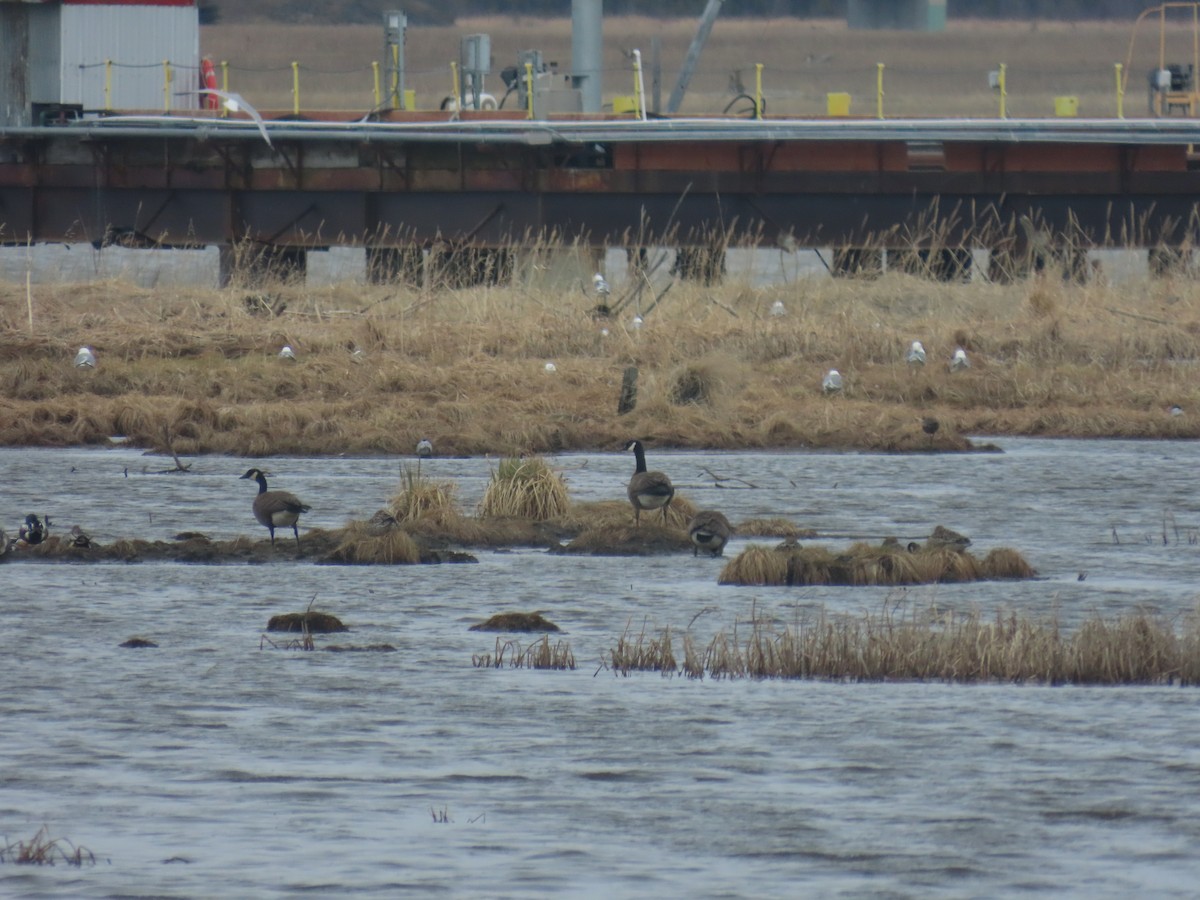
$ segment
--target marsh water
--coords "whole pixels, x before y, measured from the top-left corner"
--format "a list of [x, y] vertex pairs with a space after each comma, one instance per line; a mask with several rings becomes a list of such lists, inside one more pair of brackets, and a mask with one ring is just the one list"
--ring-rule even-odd
[[[95, 853], [94, 867], [0, 865], [0, 895], [8, 897], [396, 897], [1194, 896], [1200, 879], [1200, 692], [1193, 688], [848, 683], [619, 677], [602, 664], [625, 628], [710, 634], [764, 612], [786, 623], [821, 609], [861, 615], [891, 604], [1054, 614], [1064, 626], [1147, 607], [1175, 617], [1194, 610], [1200, 578], [1200, 500], [1193, 488], [1200, 452], [1197, 443], [999, 439], [1000, 454], [914, 455], [654, 451], [649, 456], [695, 504], [723, 509], [732, 520], [779, 515], [816, 529], [829, 546], [890, 535], [918, 540], [939, 523], [972, 536], [974, 551], [1014, 546], [1040, 571], [1038, 581], [918, 587], [914, 589], [718, 587], [721, 560], [678, 556], [642, 558], [567, 557], [536, 550], [477, 552], [478, 564], [348, 568], [298, 561], [286, 540], [269, 565], [7, 563], [0, 566], [0, 830], [8, 842], [30, 839], [41, 826]], [[95, 539], [266, 536], [249, 515], [254, 483], [239, 480], [248, 460], [205, 456], [186, 474], [160, 474], [171, 462], [121, 448], [0, 451], [0, 520], [11, 533], [26, 512], [50, 515], [59, 533], [77, 523]], [[402, 460], [273, 458], [259, 463], [313, 507], [302, 524], [330, 528], [369, 515], [398, 489]], [[496, 636], [467, 629], [496, 611], [537, 609], [558, 624], [578, 663], [574, 671], [474, 668], [471, 656], [494, 651]], [[317, 637], [317, 646], [390, 644], [396, 652], [302, 652], [262, 643], [267, 618], [311, 603], [348, 623], [349, 634]], [[553, 457], [576, 500], [621, 499], [633, 460], [616, 452]], [[478, 458], [424, 461], [422, 475], [454, 483], [464, 510], [478, 502], [494, 462]], [[157, 650], [118, 647], [135, 634], [155, 641]]]

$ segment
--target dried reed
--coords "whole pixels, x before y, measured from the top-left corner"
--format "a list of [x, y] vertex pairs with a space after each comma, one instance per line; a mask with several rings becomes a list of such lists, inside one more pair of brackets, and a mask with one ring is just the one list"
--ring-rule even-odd
[[54, 865], [59, 862], [82, 868], [83, 864], [94, 865], [96, 861], [93, 852], [84, 847], [76, 845], [66, 838], [49, 838], [48, 826], [43, 825], [30, 841], [18, 841], [6, 844], [0, 848], [0, 863], [7, 862], [30, 865]]
[[570, 504], [567, 487], [561, 475], [554, 471], [541, 457], [503, 458], [492, 474], [479, 506], [480, 516], [487, 518], [516, 518], [544, 521], [566, 514]]
[[576, 668], [575, 659], [569, 645], [564, 640], [551, 645], [547, 634], [542, 639], [525, 648], [518, 642], [512, 640], [502, 641], [497, 637], [493, 654], [473, 654], [472, 659], [473, 666], [477, 668], [517, 668], [571, 670]]

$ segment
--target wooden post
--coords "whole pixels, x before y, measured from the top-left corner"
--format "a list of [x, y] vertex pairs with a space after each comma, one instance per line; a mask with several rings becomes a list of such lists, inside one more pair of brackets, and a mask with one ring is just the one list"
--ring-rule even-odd
[[638, 368], [634, 366], [629, 366], [624, 371], [617, 411], [620, 416], [635, 410], [637, 399], [637, 390]]

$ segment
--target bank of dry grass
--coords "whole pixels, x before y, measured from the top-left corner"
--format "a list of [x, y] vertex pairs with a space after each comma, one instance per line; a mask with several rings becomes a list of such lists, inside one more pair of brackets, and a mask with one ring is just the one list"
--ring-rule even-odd
[[[511, 456], [575, 449], [616, 449], [633, 434], [654, 439], [656, 446], [728, 448], [861, 447], [904, 451], [963, 450], [968, 433], [1193, 438], [1200, 433], [1200, 385], [1193, 376], [1200, 353], [1200, 288], [1182, 276], [1117, 285], [1036, 281], [950, 285], [894, 273], [874, 282], [820, 279], [757, 289], [735, 280], [716, 288], [678, 283], [637, 331], [622, 317], [595, 323], [583, 290], [544, 289], [523, 285], [431, 292], [386, 286], [279, 287], [289, 303], [283, 315], [264, 317], [246, 311], [244, 291], [176, 288], [147, 290], [120, 283], [34, 287], [31, 329], [24, 285], [0, 284], [0, 445], [94, 445], [121, 434], [137, 446], [186, 455], [211, 452], [246, 455], [364, 453], [411, 454], [420, 437], [430, 436], [441, 453]], [[638, 408], [622, 417], [615, 413], [623, 373], [630, 364], [640, 368]], [[820, 393], [820, 376], [833, 366], [845, 375], [845, 391], [832, 399]], [[917, 372], [905, 365], [904, 352], [914, 338], [924, 341], [930, 363]], [[680, 374], [711, 372], [699, 396], [680, 397]], [[96, 349], [100, 365], [93, 371], [72, 368], [73, 352], [84, 343]], [[951, 375], [945, 363], [959, 344], [971, 354], [971, 370]], [[930, 438], [920, 427], [921, 416], [936, 416], [942, 427]], [[295, 363], [277, 358], [284, 343], [296, 349]], [[767, 313], [778, 298], [788, 306], [786, 317]], [[1185, 416], [1168, 415], [1172, 403], [1183, 405]], [[714, 360], [720, 365], [696, 369], [696, 360]]]
[[699, 678], [776, 678], [874, 681], [1010, 682], [1052, 684], [1200, 684], [1200, 619], [1194, 614], [1177, 623], [1142, 611], [1113, 618], [1094, 616], [1069, 634], [1053, 619], [1002, 611], [990, 618], [977, 611], [961, 613], [888, 605], [880, 612], [838, 616], [825, 611], [785, 627], [762, 615], [719, 632], [704, 645], [689, 631], [681, 639], [682, 663], [675, 657], [675, 637], [668, 627], [657, 635], [624, 631], [604, 662], [615, 674], [648, 671]]

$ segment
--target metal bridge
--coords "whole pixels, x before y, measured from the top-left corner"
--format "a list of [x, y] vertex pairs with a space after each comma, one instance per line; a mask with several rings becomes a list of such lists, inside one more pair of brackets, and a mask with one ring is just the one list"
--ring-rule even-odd
[[593, 247], [666, 245], [709, 249], [754, 242], [790, 247], [1024, 250], [1030, 246], [1182, 248], [1196, 244], [1200, 193], [1200, 123], [1190, 119], [762, 120], [707, 118], [524, 120], [501, 114], [463, 112], [448, 122], [446, 113], [411, 113], [365, 121], [223, 118], [215, 114], [96, 116], [49, 126], [0, 128], [0, 243], [86, 242], [155, 247], [229, 246], [244, 242], [296, 252], [344, 244], [379, 251], [440, 245], [498, 249], [554, 238]]

